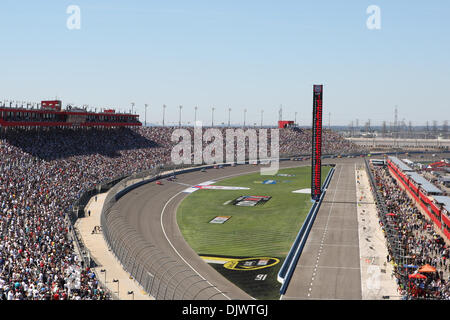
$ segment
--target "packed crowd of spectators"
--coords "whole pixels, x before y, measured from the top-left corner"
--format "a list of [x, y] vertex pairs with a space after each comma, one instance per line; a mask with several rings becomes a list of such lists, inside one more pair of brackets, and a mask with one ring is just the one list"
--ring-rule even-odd
[[[15, 300], [68, 300], [75, 299], [98, 300], [111, 298], [106, 291], [101, 288], [94, 272], [84, 265], [74, 249], [74, 244], [69, 235], [71, 225], [68, 218], [72, 204], [85, 192], [103, 181], [153, 168], [170, 163], [171, 149], [176, 144], [170, 140], [174, 127], [143, 127], [135, 129], [39, 129], [8, 129], [0, 133], [0, 299]], [[285, 129], [280, 132], [280, 145], [284, 153], [303, 154], [310, 152], [310, 132]], [[354, 145], [348, 143], [335, 133], [327, 132], [324, 139], [324, 148], [329, 152], [356, 150]]]
[[[310, 153], [312, 142], [312, 130], [291, 128], [289, 129], [280, 129], [280, 154], [306, 154]], [[324, 129], [322, 135], [322, 154], [349, 154], [363, 152], [369, 151], [349, 141], [342, 138], [342, 136], [336, 132]]]
[[[384, 232], [395, 232], [403, 257], [395, 256], [391, 247], [388, 259], [396, 262], [396, 275], [400, 290], [403, 296], [412, 298], [439, 299], [450, 300], [450, 249], [441, 236], [434, 230], [432, 221], [422, 214], [414, 203], [404, 190], [400, 188], [396, 181], [389, 173], [387, 168], [374, 166], [372, 169], [375, 181], [378, 186], [387, 207], [389, 217], [388, 222], [392, 226], [383, 225]], [[425, 273], [426, 279], [417, 279], [408, 277], [426, 264], [430, 265], [435, 268], [437, 272]]]

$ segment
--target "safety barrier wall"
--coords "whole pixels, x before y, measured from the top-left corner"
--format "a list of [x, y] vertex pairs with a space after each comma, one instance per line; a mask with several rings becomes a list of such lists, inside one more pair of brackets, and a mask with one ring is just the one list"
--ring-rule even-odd
[[288, 254], [285, 259], [281, 268], [278, 274], [278, 281], [282, 283], [280, 290], [280, 294], [283, 295], [285, 294], [287, 289], [293, 273], [300, 257], [307, 240], [316, 216], [326, 192], [326, 190], [330, 182], [334, 172], [335, 168], [333, 167], [328, 174], [326, 179], [322, 187], [323, 191], [319, 200], [314, 202]]

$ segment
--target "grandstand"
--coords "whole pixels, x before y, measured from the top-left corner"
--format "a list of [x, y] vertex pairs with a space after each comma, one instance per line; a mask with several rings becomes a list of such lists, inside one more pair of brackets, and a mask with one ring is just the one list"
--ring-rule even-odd
[[369, 170], [372, 177], [372, 188], [377, 197], [377, 206], [379, 211], [380, 223], [383, 228], [387, 242], [389, 254], [388, 259], [394, 266], [399, 292], [406, 299], [450, 299], [450, 265], [448, 261], [450, 254], [448, 247], [449, 241], [449, 232], [448, 206], [450, 198], [446, 196], [432, 195], [436, 190], [427, 184], [423, 185], [418, 184], [418, 180], [412, 178], [414, 172], [400, 169], [408, 170], [396, 157], [389, 157], [387, 167], [371, 166]]
[[130, 127], [143, 125], [138, 121], [138, 115], [121, 113], [116, 113], [114, 109], [106, 109], [101, 112], [96, 112], [88, 111], [87, 108], [78, 108], [68, 105], [66, 110], [61, 110], [62, 102], [58, 100], [53, 101], [43, 101], [39, 104], [40, 108], [18, 106], [6, 105], [0, 106], [0, 127], [72, 127], [76, 126], [87, 127]]
[[388, 167], [393, 176], [401, 183], [408, 193], [416, 202], [426, 214], [434, 223], [436, 227], [444, 233], [448, 240], [450, 240], [450, 221], [443, 209], [435, 199], [436, 196], [443, 196], [443, 192], [438, 188], [420, 175], [412, 170], [409, 166], [407, 166], [396, 157], [389, 157], [388, 162]]

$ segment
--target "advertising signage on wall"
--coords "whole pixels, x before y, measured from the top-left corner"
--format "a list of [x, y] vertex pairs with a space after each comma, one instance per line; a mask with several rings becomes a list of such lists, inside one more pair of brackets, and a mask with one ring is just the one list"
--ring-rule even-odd
[[322, 122], [323, 106], [322, 102], [323, 90], [323, 85], [314, 85], [313, 90], [313, 116], [312, 149], [312, 168], [311, 191], [311, 195], [312, 199], [317, 201], [320, 197], [322, 191], [321, 188], [321, 163], [322, 141]]

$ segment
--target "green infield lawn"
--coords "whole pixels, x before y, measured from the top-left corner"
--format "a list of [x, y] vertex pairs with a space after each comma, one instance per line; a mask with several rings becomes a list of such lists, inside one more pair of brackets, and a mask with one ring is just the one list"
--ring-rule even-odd
[[[220, 181], [214, 184], [224, 186], [247, 187], [251, 190], [199, 190], [189, 195], [180, 205], [177, 212], [177, 222], [185, 239], [197, 253], [203, 255], [258, 256], [271, 256], [282, 257], [286, 256], [312, 204], [309, 194], [291, 193], [295, 190], [310, 188], [311, 174], [311, 166], [280, 170], [277, 174], [288, 174], [296, 176], [262, 176], [258, 173], [245, 175]], [[253, 207], [240, 207], [227, 202], [246, 195], [257, 196], [272, 196], [270, 200], [264, 204]], [[222, 224], [214, 224], [208, 223], [217, 216], [232, 216], [229, 220]], [[322, 167], [322, 179], [324, 180], [331, 167]], [[276, 180], [277, 184], [261, 184], [265, 180]]]
[[[214, 185], [224, 186], [247, 187], [251, 190], [198, 190], [186, 197], [179, 206], [177, 212], [177, 222], [185, 239], [200, 256], [238, 258], [261, 257], [277, 258], [280, 262], [276, 266], [263, 269], [251, 269], [243, 271], [231, 270], [218, 264], [211, 264], [215, 269], [255, 298], [262, 299], [279, 299], [279, 289], [280, 285], [277, 281], [277, 273], [285, 258], [312, 205], [309, 194], [291, 193], [295, 190], [310, 188], [311, 174], [311, 166], [279, 170], [278, 174], [289, 175], [293, 176], [262, 176], [258, 173], [240, 176], [220, 181]], [[241, 196], [272, 196], [270, 200], [264, 204], [251, 207], [236, 206], [231, 202]], [[222, 224], [213, 224], [209, 222], [218, 216], [231, 216], [229, 220]], [[322, 180], [324, 181], [331, 167], [322, 167]], [[266, 180], [276, 180], [277, 184], [261, 184]], [[262, 277], [265, 281], [254, 281]]]

